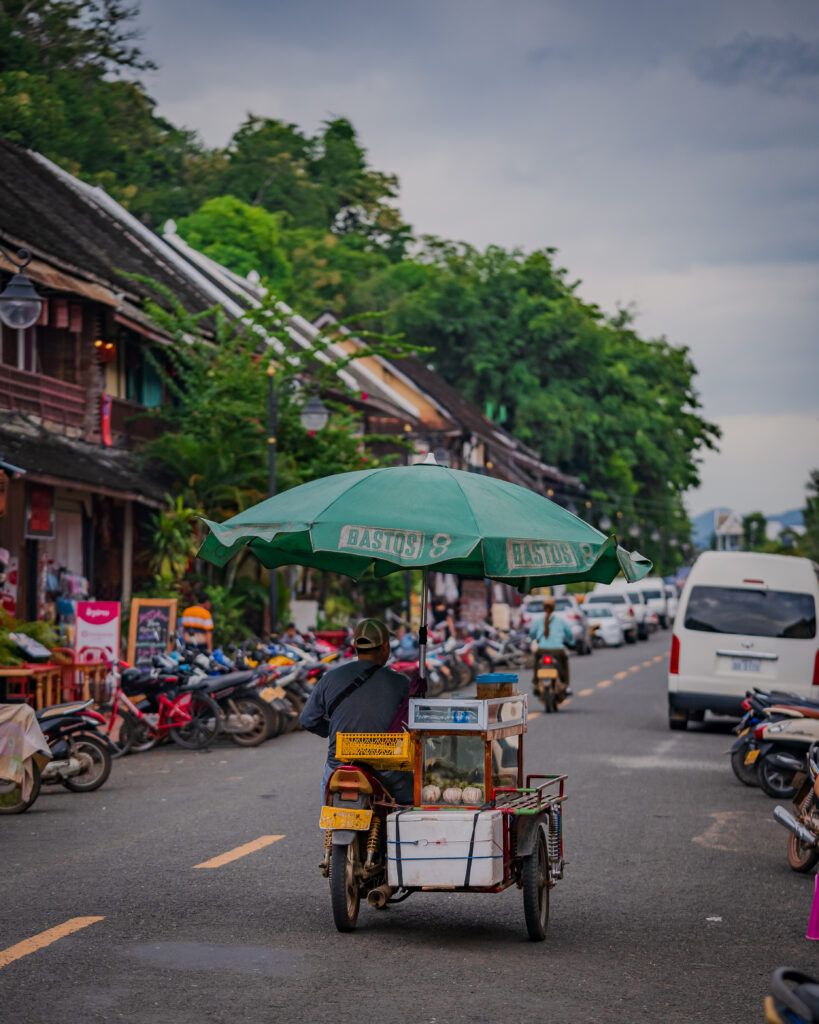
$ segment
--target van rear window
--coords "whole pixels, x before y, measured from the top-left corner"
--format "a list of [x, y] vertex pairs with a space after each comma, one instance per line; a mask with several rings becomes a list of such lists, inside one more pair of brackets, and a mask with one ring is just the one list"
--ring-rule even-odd
[[813, 596], [805, 593], [708, 586], [693, 586], [686, 609], [685, 628], [691, 630], [730, 634], [744, 634], [762, 637], [808, 639], [816, 636], [816, 610]]
[[650, 600], [654, 600], [661, 599], [663, 595], [659, 590], [643, 590], [642, 592], [644, 597], [646, 601]]
[[606, 594], [604, 593], [597, 595], [592, 594], [586, 598], [587, 603], [591, 603], [600, 604], [604, 603], [609, 604], [627, 604], [625, 595], [619, 594]]

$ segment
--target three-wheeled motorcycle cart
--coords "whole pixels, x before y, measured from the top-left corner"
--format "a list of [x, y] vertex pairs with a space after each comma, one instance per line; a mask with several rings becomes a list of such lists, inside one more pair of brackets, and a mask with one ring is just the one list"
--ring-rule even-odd
[[[349, 761], [330, 777], [320, 824], [326, 830], [324, 872], [330, 875], [334, 918], [341, 931], [354, 927], [362, 894], [376, 908], [400, 901], [416, 892], [465, 892], [498, 893], [516, 884], [522, 891], [527, 932], [533, 941], [544, 940], [548, 924], [550, 890], [564, 874], [562, 813], [566, 776], [524, 774], [524, 739], [527, 728], [527, 696], [514, 692], [515, 676], [495, 675], [480, 678], [478, 699], [411, 699], [407, 732], [384, 734], [338, 734], [337, 757]], [[414, 805], [396, 806], [379, 782], [377, 771], [411, 769], [414, 774]]]

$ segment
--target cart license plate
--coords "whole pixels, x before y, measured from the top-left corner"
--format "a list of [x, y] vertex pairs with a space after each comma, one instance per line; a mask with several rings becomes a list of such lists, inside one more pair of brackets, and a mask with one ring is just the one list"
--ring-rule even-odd
[[747, 752], [744, 762], [746, 766], [754, 764], [760, 756], [760, 749], [755, 749]]
[[558, 679], [558, 673], [556, 669], [552, 668], [541, 668], [543, 669], [538, 669], [537, 676], [540, 679]]
[[760, 672], [760, 663], [759, 659], [751, 657], [732, 657], [731, 662], [732, 670], [742, 672]]
[[280, 685], [275, 686], [268, 686], [261, 690], [261, 696], [264, 700], [269, 702], [275, 699], [281, 699], [286, 697], [286, 690]]
[[320, 829], [330, 829], [369, 830], [373, 813], [370, 809], [348, 809], [324, 805], [322, 809], [320, 819]]

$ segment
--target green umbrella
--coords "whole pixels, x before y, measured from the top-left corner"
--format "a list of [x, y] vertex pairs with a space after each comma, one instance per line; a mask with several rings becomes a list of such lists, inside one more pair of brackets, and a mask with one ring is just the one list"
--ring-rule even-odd
[[523, 592], [541, 586], [585, 580], [610, 582], [621, 570], [628, 581], [639, 580], [651, 570], [651, 562], [639, 554], [626, 552], [615, 541], [558, 505], [522, 487], [485, 475], [454, 470], [436, 464], [430, 455], [425, 463], [344, 473], [309, 482], [264, 501], [220, 524], [205, 520], [210, 531], [198, 555], [217, 565], [225, 565], [242, 547], [248, 547], [267, 568], [297, 564], [360, 578], [371, 566], [377, 577], [408, 569], [428, 569], [509, 583]]

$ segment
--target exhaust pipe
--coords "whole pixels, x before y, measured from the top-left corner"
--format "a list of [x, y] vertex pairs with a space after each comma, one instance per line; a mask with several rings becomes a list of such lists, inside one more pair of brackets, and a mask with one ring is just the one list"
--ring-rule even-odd
[[810, 847], [817, 847], [817, 837], [809, 830], [798, 821], [794, 817], [791, 813], [781, 806], [777, 805], [773, 812], [774, 819], [795, 835], [801, 842]]
[[370, 891], [367, 896], [368, 905], [377, 909], [383, 909], [396, 890], [394, 887], [384, 884]]

